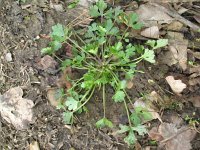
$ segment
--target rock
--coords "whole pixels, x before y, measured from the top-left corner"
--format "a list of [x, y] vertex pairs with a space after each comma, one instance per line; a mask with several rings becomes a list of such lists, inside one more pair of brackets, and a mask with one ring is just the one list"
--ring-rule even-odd
[[6, 61], [10, 62], [14, 59], [12, 59], [12, 54], [11, 53], [7, 53], [5, 56]]
[[18, 130], [20, 130], [27, 129], [29, 123], [33, 122], [33, 115], [32, 108], [34, 105], [33, 101], [31, 100], [22, 98], [23, 94], [23, 90], [19, 87], [14, 87], [9, 90], [1, 96], [0, 97], [0, 111], [2, 118], [3, 118], [9, 123], [13, 124], [14, 127]]
[[58, 64], [51, 56], [47, 55], [45, 55], [41, 60], [41, 64], [44, 70], [49, 69], [47, 68], [51, 68], [55, 69], [57, 64]]

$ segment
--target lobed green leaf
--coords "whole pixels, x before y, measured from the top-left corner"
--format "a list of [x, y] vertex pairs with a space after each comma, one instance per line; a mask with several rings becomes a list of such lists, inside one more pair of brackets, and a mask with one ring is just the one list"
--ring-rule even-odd
[[117, 91], [114, 95], [113, 98], [115, 102], [123, 102], [125, 97], [125, 93], [122, 91], [121, 90]]

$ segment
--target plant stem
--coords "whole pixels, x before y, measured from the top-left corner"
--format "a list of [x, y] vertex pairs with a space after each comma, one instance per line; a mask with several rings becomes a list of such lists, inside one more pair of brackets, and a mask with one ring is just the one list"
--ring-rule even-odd
[[125, 99], [124, 100], [124, 104], [126, 111], [128, 119], [129, 125], [131, 128], [132, 126], [132, 124], [130, 118], [129, 112]]
[[138, 61], [134, 62], [136, 64], [143, 60], [143, 58], [139, 59]]
[[[90, 99], [94, 92], [95, 88], [94, 86], [90, 95], [83, 104], [80, 105], [77, 109], [73, 111], [73, 113], [77, 111], [85, 105]], [[91, 90], [88, 90], [86, 94], [85, 94], [81, 100], [81, 101], [84, 100], [87, 95]]]
[[88, 20], [89, 21], [91, 21], [92, 18], [90, 17], [88, 17], [78, 22], [71, 26], [74, 27], [77, 25], [81, 25], [79, 24], [83, 23]]
[[129, 96], [126, 91], [127, 90], [123, 90], [126, 95], [127, 98], [133, 107], [133, 104]]
[[83, 41], [83, 40], [76, 32], [75, 30], [74, 32], [73, 32], [78, 39], [85, 45], [86, 45], [85, 41]]
[[106, 111], [106, 104], [105, 91], [105, 84], [103, 84], [103, 104], [104, 114], [104, 118], [106, 117], [106, 113], [105, 115]]
[[120, 40], [120, 42], [121, 42], [129, 28], [129, 27], [128, 25], [122, 36]]
[[[113, 66], [129, 66], [129, 63], [136, 63], [136, 64], [143, 60], [143, 58], [141, 57], [138, 58], [130, 61], [125, 64], [115, 63], [111, 63], [108, 65]], [[139, 61], [136, 61], [137, 60]], [[135, 61], [137, 62], [134, 62]]]
[[100, 66], [102, 64], [100, 60], [99, 62], [98, 57], [96, 60], [96, 57], [86, 57], [86, 59], [92, 59], [98, 63]]
[[80, 101], [80, 102], [84, 101], [86, 97], [89, 93], [91, 90], [88, 90], [83, 96]]
[[119, 80], [120, 81], [116, 75], [113, 71], [111, 71], [111, 75], [112, 73], [117, 82], [116, 84], [118, 84]]
[[89, 68], [85, 67], [78, 67], [74, 66], [76, 67], [71, 67], [73, 68], [81, 70], [89, 70]]
[[71, 24], [73, 27], [73, 23], [78, 19], [85, 15], [86, 15], [87, 11], [84, 12], [80, 15], [70, 22], [67, 26], [68, 28]]
[[104, 44], [102, 44], [101, 49], [101, 57], [104, 63], [105, 60], [104, 55]]
[[63, 60], [62, 60], [54, 53], [53, 52], [53, 56], [57, 58], [60, 62], [63, 62]]
[[69, 89], [71, 89], [75, 88], [80, 81], [84, 79], [83, 77], [81, 78], [75, 82], [71, 88]]
[[[130, 118], [129, 111], [125, 100], [124, 98], [124, 103], [127, 115], [129, 123], [130, 128], [132, 125]], [[114, 77], [116, 84], [118, 84], [117, 80], [119, 80], [113, 72], [111, 70], [111, 72]], [[127, 94], [126, 91], [125, 94]], [[125, 91], [125, 90], [124, 89], [124, 91]]]
[[[85, 53], [91, 56], [93, 56], [91, 54], [86, 51], [75, 42], [71, 39], [69, 37], [68, 40], [72, 43], [78, 48]], [[68, 42], [67, 41], [67, 43], [68, 43]]]
[[84, 51], [85, 50], [81, 47], [75, 42], [69, 38], [67, 39], [72, 43], [78, 48], [79, 48], [79, 49]]

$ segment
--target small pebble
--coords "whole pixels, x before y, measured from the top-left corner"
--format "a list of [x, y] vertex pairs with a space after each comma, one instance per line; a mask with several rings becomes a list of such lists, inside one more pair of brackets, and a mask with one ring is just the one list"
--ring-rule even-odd
[[12, 60], [12, 54], [11, 53], [7, 53], [5, 57], [6, 61], [11, 62]]
[[38, 34], [35, 38], [36, 40], [40, 39], [40, 36]]

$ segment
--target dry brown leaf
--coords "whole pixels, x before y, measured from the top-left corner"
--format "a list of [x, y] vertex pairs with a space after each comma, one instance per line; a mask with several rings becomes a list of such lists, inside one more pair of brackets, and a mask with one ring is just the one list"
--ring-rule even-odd
[[40, 150], [39, 145], [37, 141], [33, 141], [29, 146], [29, 150]]
[[162, 123], [157, 130], [156, 126], [155, 128], [154, 126], [149, 132], [149, 137], [154, 140], [159, 141], [160, 141], [159, 146], [159, 148], [161, 148], [165, 147], [166, 150], [189, 150], [192, 148], [190, 143], [194, 138], [196, 135], [196, 131], [191, 129], [188, 127], [182, 127], [179, 129], [177, 129], [176, 125], [171, 123]]
[[189, 10], [184, 7], [180, 7], [178, 10], [178, 14], [182, 14], [188, 11]]
[[196, 78], [189, 79], [189, 83], [188, 81], [189, 85], [193, 86], [199, 84], [200, 84], [200, 77], [196, 77]]
[[15, 128], [19, 130], [25, 129], [29, 126], [27, 125], [32, 122], [33, 116], [32, 108], [34, 105], [33, 101], [31, 100], [22, 98], [23, 94], [23, 90], [19, 87], [14, 87], [16, 88], [12, 88], [5, 93], [1, 96], [0, 97], [0, 109], [1, 115], [7, 122], [12, 123], [15, 127]]
[[163, 11], [162, 11], [157, 7], [153, 6], [148, 3], [146, 4], [140, 5], [139, 9], [137, 10], [136, 11], [136, 12], [139, 16], [139, 21], [144, 24], [145, 27], [148, 27], [155, 26], [167, 23], [168, 24], [172, 22], [173, 20], [173, 18], [171, 17]]
[[129, 90], [130, 89], [133, 87], [133, 83], [130, 79], [130, 81], [128, 81], [126, 86]]
[[158, 26], [154, 26], [147, 28], [142, 31], [141, 30], [141, 35], [145, 37], [157, 39], [159, 38], [159, 30]]
[[193, 79], [197, 78], [197, 80], [200, 75], [200, 72], [195, 72], [197, 73], [194, 73], [189, 76], [191, 78], [189, 79]]
[[184, 25], [180, 22], [178, 21], [174, 21], [168, 25], [167, 28], [168, 30], [179, 31], [180, 31], [183, 26]]
[[190, 27], [191, 29], [191, 30], [195, 31], [199, 30], [200, 27], [197, 25], [186, 19], [179, 14], [171, 7], [170, 9], [165, 7], [158, 3], [148, 3], [151, 5], [155, 7], [162, 12], [164, 12], [172, 17], [176, 20], [177, 20]]
[[194, 52], [193, 55], [195, 58], [200, 59], [200, 52]]
[[163, 138], [159, 132], [158, 134], [158, 128], [157, 127], [153, 127], [149, 132], [150, 133], [148, 133], [150, 138], [153, 140], [159, 141], [163, 140]]
[[186, 84], [185, 84], [180, 80], [175, 80], [173, 76], [168, 76], [165, 78], [168, 83], [170, 86], [174, 93], [179, 94], [186, 88]]
[[173, 54], [174, 58], [176, 59], [183, 70], [186, 70], [187, 68], [187, 51], [188, 41], [186, 40], [178, 41], [176, 40], [171, 43], [170, 44], [169, 49]]
[[157, 92], [153, 91], [148, 95], [148, 100], [150, 100], [152, 102], [157, 102], [155, 103], [163, 102], [163, 100], [159, 94]]
[[149, 101], [145, 101], [141, 98], [137, 100], [136, 100], [133, 105], [134, 109], [136, 107], [140, 107], [144, 108], [148, 110], [152, 117], [152, 121], [154, 119], [158, 119], [161, 123], [162, 121], [160, 115], [156, 112], [155, 107], [156, 106], [152, 106], [154, 105]]
[[199, 24], [200, 22], [200, 15], [195, 15], [194, 18]]
[[142, 0], [145, 2], [156, 2], [169, 3], [173, 3], [186, 2], [194, 2], [198, 0]]
[[190, 74], [191, 74], [189, 78], [189, 85], [193, 86], [199, 84], [200, 84], [200, 66], [199, 65], [194, 67], [193, 67], [189, 69]]
[[135, 150], [142, 150], [142, 147], [139, 142], [135, 142], [137, 143], [133, 146], [135, 146]]
[[200, 108], [200, 96], [197, 96], [189, 98], [189, 102], [190, 100], [193, 104], [193, 106]]
[[179, 129], [176, 128], [175, 124], [166, 123], [162, 123], [159, 127], [158, 132], [159, 130], [160, 135], [165, 139], [159, 143], [164, 146], [166, 149], [167, 150], [190, 150], [192, 148], [190, 142], [195, 136], [196, 135], [196, 131], [191, 129], [187, 127], [183, 127]]
[[169, 44], [169, 51], [164, 51], [160, 56], [159, 62], [163, 63], [164, 64], [168, 64], [166, 65], [171, 66], [177, 63], [178, 63], [181, 68], [185, 71], [187, 68], [187, 51], [188, 41], [183, 39], [183, 37], [184, 37], [182, 33], [170, 32], [168, 32]]
[[56, 83], [59, 88], [65, 88], [70, 89], [72, 85], [71, 82], [66, 79], [66, 76], [73, 77], [72, 71], [71, 67], [66, 67], [61, 76], [57, 81], [57, 83]]
[[[185, 44], [181, 41], [183, 41], [184, 37], [183, 33], [171, 31], [169, 31], [167, 32], [167, 36], [170, 40], [169, 43], [176, 44], [183, 44], [181, 43]], [[175, 43], [172, 43], [173, 42]]]
[[169, 122], [170, 122], [176, 125], [177, 127], [182, 125], [184, 122], [182, 118], [177, 114], [175, 113], [171, 113], [173, 114], [170, 114], [169, 118]]
[[47, 92], [47, 97], [51, 105], [57, 107], [58, 106], [59, 98], [59, 94], [58, 96], [59, 92], [59, 89], [49, 89]]
[[193, 67], [189, 69], [190, 74], [193, 73], [200, 73], [200, 65]]
[[159, 55], [158, 61], [162, 64], [167, 64], [165, 65], [171, 66], [175, 64], [177, 64], [178, 60], [177, 62], [177, 58], [176, 60], [174, 56], [176, 54], [171, 51], [165, 51], [167, 52], [163, 52], [163, 53]]

